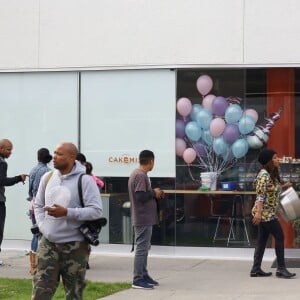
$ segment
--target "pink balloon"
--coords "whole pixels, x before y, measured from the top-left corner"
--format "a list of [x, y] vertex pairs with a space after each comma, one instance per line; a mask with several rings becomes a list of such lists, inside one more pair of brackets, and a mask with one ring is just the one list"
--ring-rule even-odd
[[205, 108], [211, 112], [212, 112], [212, 104], [214, 100], [216, 97], [215, 95], [209, 94], [210, 95], [206, 95], [203, 99], [202, 104], [202, 106]]
[[192, 148], [187, 148], [183, 153], [183, 157], [184, 161], [188, 164], [190, 164], [195, 160], [196, 156], [196, 151]]
[[258, 112], [257, 114], [256, 110], [252, 109], [246, 109], [243, 114], [244, 115], [246, 115], [252, 117], [255, 123], [257, 122], [258, 118]]
[[225, 121], [221, 118], [216, 117], [218, 118], [213, 119], [210, 124], [210, 132], [211, 136], [216, 137], [218, 137], [222, 135], [226, 126], [226, 125]]
[[182, 97], [177, 102], [177, 110], [180, 115], [184, 117], [188, 116], [190, 113], [192, 109], [192, 104], [190, 100], [188, 98]]
[[176, 155], [182, 157], [184, 150], [185, 152], [186, 147], [186, 143], [183, 139], [179, 138], [176, 138]]
[[196, 85], [197, 89], [202, 96], [204, 96], [208, 94], [211, 90], [213, 86], [213, 81], [210, 76], [206, 75], [201, 75], [197, 80]]

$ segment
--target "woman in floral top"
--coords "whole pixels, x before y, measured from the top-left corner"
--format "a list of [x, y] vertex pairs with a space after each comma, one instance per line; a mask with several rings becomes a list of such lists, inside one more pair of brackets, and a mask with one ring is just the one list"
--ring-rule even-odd
[[262, 166], [256, 178], [254, 183], [256, 191], [256, 199], [255, 204], [252, 210], [253, 218], [253, 224], [258, 225], [258, 240], [254, 255], [254, 261], [250, 275], [252, 277], [262, 277], [271, 276], [272, 272], [264, 272], [261, 268], [261, 264], [268, 239], [270, 234], [275, 238], [275, 251], [277, 259], [277, 266], [276, 276], [283, 278], [290, 278], [295, 276], [295, 273], [291, 273], [285, 268], [284, 249], [284, 234], [278, 218], [276, 214], [279, 202], [279, 196], [283, 188], [287, 188], [293, 185], [289, 182], [282, 185], [279, 174], [279, 164], [280, 162], [276, 152], [270, 149], [264, 149], [259, 153], [258, 161]]

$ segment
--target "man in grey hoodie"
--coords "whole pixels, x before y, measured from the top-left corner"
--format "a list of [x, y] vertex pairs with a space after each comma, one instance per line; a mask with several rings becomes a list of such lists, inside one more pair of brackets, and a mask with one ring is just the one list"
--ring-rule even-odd
[[85, 284], [86, 265], [88, 260], [90, 250], [90, 246], [85, 240], [79, 228], [85, 221], [99, 219], [102, 214], [102, 203], [99, 191], [96, 184], [90, 176], [82, 176], [82, 192], [84, 207], [81, 206], [78, 190], [78, 181], [80, 174], [85, 173], [85, 168], [75, 159], [78, 151], [75, 145], [71, 143], [62, 143], [57, 146], [54, 152], [53, 161], [54, 168], [57, 169], [53, 173], [49, 172], [42, 177], [36, 197], [34, 209], [37, 224], [42, 235], [37, 252], [38, 261], [37, 266], [37, 270], [33, 278], [33, 283], [32, 300], [43, 299], [43, 300], [52, 299], [58, 285], [58, 279], [61, 274], [63, 282], [66, 295], [66, 299], [82, 299], [82, 294]]

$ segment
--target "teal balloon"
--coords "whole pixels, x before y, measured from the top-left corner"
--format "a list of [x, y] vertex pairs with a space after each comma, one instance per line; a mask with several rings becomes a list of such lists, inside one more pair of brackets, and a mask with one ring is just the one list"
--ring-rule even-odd
[[225, 112], [225, 119], [228, 124], [232, 124], [238, 122], [242, 116], [243, 112], [240, 106], [241, 105], [236, 104], [233, 104], [229, 105]]
[[247, 134], [251, 133], [254, 129], [255, 125], [254, 119], [252, 117], [245, 115], [247, 116], [244, 116], [240, 119], [238, 124], [239, 130], [241, 134]]
[[249, 147], [247, 140], [244, 138], [236, 140], [232, 145], [232, 147], [231, 149], [234, 156], [234, 157], [238, 159], [243, 157], [247, 154]]
[[229, 146], [229, 148], [228, 152], [224, 153], [222, 156], [223, 160], [226, 161], [230, 161], [234, 159], [235, 158], [232, 152], [231, 146]]
[[190, 114], [190, 118], [194, 121], [196, 121], [196, 117], [199, 111], [203, 109], [202, 105], [198, 104], [193, 104], [192, 109]]
[[202, 138], [205, 142], [208, 145], [212, 145], [213, 143], [214, 138], [211, 136], [209, 128], [208, 130], [203, 130], [202, 133]]
[[185, 128], [185, 132], [188, 138], [193, 141], [198, 141], [201, 137], [201, 129], [199, 125], [194, 121], [190, 121], [192, 122], [188, 122]]
[[199, 124], [201, 128], [205, 129], [209, 129], [210, 123], [212, 119], [212, 115], [211, 112], [206, 109], [202, 109], [197, 113], [196, 118], [197, 123]]
[[214, 152], [218, 155], [222, 155], [228, 152], [229, 152], [229, 146], [224, 140], [222, 136], [214, 139], [213, 144], [213, 148]]

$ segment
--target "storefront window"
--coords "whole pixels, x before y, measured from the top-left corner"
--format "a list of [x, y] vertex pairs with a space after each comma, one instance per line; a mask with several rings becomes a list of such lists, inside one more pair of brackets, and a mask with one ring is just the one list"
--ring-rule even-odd
[[[247, 151], [232, 163], [227, 169], [220, 172], [217, 179], [216, 188], [219, 192], [215, 194], [205, 193], [197, 193], [201, 187], [200, 174], [206, 170], [201, 168], [195, 161], [187, 163], [182, 155], [176, 155], [176, 178], [151, 177], [153, 186], [159, 186], [168, 192], [159, 209], [160, 219], [160, 224], [154, 227], [152, 243], [158, 245], [192, 246], [253, 247], [257, 232], [257, 227], [252, 225], [250, 212], [255, 198], [255, 192], [252, 184], [259, 167], [256, 161], [258, 153], [265, 144], [253, 144]], [[207, 75], [213, 80], [213, 87], [209, 93], [218, 96], [222, 96], [240, 107], [243, 112], [248, 109], [257, 114], [254, 127], [250, 133], [240, 134], [238, 138], [247, 138], [247, 136], [258, 135], [262, 132], [267, 136], [258, 136], [276, 149], [284, 140], [279, 136], [285, 136], [277, 132], [278, 127], [290, 126], [287, 120], [289, 112], [286, 95], [290, 94], [290, 90], [280, 89], [283, 96], [276, 100], [277, 93], [276, 86], [269, 70], [265, 69], [206, 69], [194, 70], [177, 70], [177, 88], [176, 105], [179, 98], [185, 97], [190, 100], [192, 106], [196, 104], [202, 105], [203, 97], [197, 89], [196, 82], [201, 75]], [[110, 239], [110, 243], [132, 243], [132, 231], [128, 230], [129, 212], [126, 202], [128, 202], [127, 187], [127, 178], [108, 177], [105, 192], [110, 193], [122, 193], [110, 198]], [[235, 188], [237, 192], [231, 195], [222, 194], [223, 182], [232, 182], [236, 184]], [[295, 117], [299, 107], [297, 87], [299, 91], [300, 83], [299, 72], [295, 71]], [[282, 167], [282, 175], [291, 179], [293, 171], [287, 164]], [[176, 118], [184, 121], [185, 125], [191, 120], [191, 116], [183, 117], [176, 109]], [[296, 121], [295, 127], [296, 137], [300, 127]], [[299, 151], [295, 140], [295, 156]], [[184, 134], [183, 140], [187, 141], [186, 132]], [[254, 133], [255, 129], [259, 131]]]
[[[176, 195], [178, 211], [182, 211], [183, 218], [177, 223], [176, 232], [176, 240], [178, 245], [190, 245], [207, 246], [220, 245], [232, 247], [240, 247], [253, 245], [257, 228], [251, 224], [251, 209], [255, 197], [252, 184], [259, 167], [256, 161], [259, 151], [267, 144], [276, 149], [283, 141], [278, 134], [275, 126], [288, 128], [291, 124], [289, 115], [290, 109], [286, 103], [291, 104], [293, 99], [285, 99], [292, 91], [276, 85], [276, 73], [263, 69], [206, 69], [194, 70], [179, 70], [177, 78], [177, 111], [176, 120], [180, 122], [176, 125], [176, 155], [176, 190], [183, 190], [180, 195]], [[251, 126], [242, 132], [239, 120], [231, 121], [225, 113], [225, 107], [223, 113], [218, 112], [219, 107], [210, 107], [206, 101], [210, 97], [206, 95], [222, 96], [231, 104], [238, 105], [243, 112], [242, 117], [246, 111], [250, 110], [255, 113], [257, 118]], [[225, 183], [232, 182], [237, 193], [233, 195], [206, 193], [202, 183], [204, 181], [200, 174], [209, 171], [217, 172], [217, 178], [216, 189], [222, 191]], [[220, 134], [213, 132], [219, 130], [211, 124], [220, 116], [221, 124], [225, 128], [230, 124], [237, 124], [239, 128], [239, 133], [234, 139], [247, 141], [247, 150], [238, 152], [234, 147], [235, 141], [230, 140], [231, 136], [225, 136], [225, 131]], [[211, 111], [209, 122], [209, 140], [207, 136], [205, 119], [197, 112], [203, 108]], [[199, 79], [207, 75], [211, 80], [207, 86], [198, 84]], [[188, 108], [180, 105], [187, 103], [186, 99], [190, 100], [191, 112], [187, 113]], [[220, 135], [223, 140], [222, 148], [215, 146]], [[227, 147], [224, 155], [217, 152], [222, 150], [223, 145]], [[229, 150], [235, 158], [225, 157]], [[215, 163], [221, 156], [221, 165]], [[224, 167], [226, 160], [230, 160], [225, 169]], [[201, 130], [195, 125], [200, 124]], [[283, 150], [282, 156], [288, 150]], [[203, 188], [202, 194], [198, 192]], [[282, 97], [278, 98], [279, 92]], [[181, 102], [182, 97], [186, 100]], [[188, 154], [186, 149], [191, 150]], [[193, 150], [196, 158], [193, 157]], [[277, 135], [274, 139], [272, 135]], [[210, 156], [212, 151], [214, 155]]]

